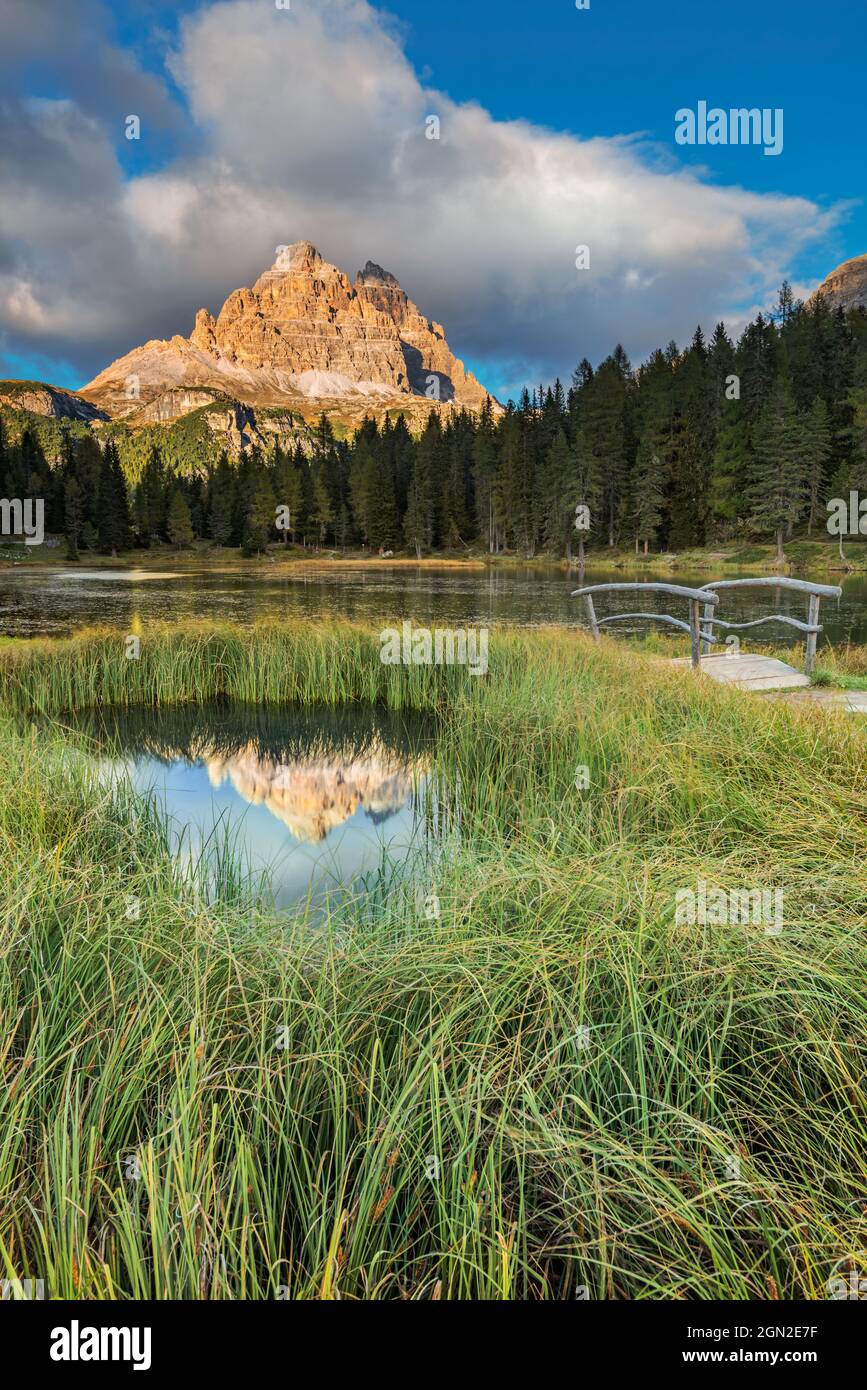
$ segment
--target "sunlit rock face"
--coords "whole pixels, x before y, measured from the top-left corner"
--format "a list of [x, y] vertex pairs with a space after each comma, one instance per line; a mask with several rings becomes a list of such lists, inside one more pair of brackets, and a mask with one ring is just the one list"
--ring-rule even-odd
[[[369, 260], [354, 282], [337, 267], [324, 260], [310, 241], [280, 247], [274, 264], [250, 287], [232, 291], [215, 318], [206, 308], [198, 311], [191, 336], [149, 341], [111, 364], [82, 390], [87, 399], [114, 416], [146, 421], [155, 413], [162, 420], [184, 412], [184, 399], [196, 400], [203, 390], [253, 406], [288, 406], [312, 399], [332, 400], [351, 399], [387, 405], [421, 398], [429, 409], [438, 402], [480, 410], [488, 393], [449, 349], [442, 326], [425, 317], [391, 274]], [[130, 399], [129, 381], [136, 383]]]
[[839, 308], [846, 310], [860, 307], [867, 308], [867, 255], [863, 255], [844, 262], [829, 274], [819, 287], [817, 293], [822, 294], [829, 306], [834, 309]]
[[217, 787], [228, 780], [240, 796], [250, 804], [264, 804], [290, 831], [297, 840], [308, 843], [322, 842], [331, 831], [348, 820], [360, 806], [374, 821], [401, 811], [411, 794], [413, 786], [412, 768], [383, 749], [351, 761], [323, 758], [284, 763], [261, 757], [252, 744], [226, 756], [202, 750], [201, 755], [212, 786]]

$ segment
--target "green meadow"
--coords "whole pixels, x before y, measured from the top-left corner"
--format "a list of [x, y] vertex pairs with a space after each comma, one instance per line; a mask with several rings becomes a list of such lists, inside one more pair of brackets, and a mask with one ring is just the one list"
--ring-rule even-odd
[[[138, 660], [127, 659], [123, 635], [106, 631], [0, 647], [0, 1278], [43, 1278], [48, 1297], [112, 1299], [827, 1299], [829, 1279], [863, 1267], [867, 1245], [867, 879], [866, 738], [858, 720], [766, 702], [666, 667], [651, 655], [565, 631], [492, 633], [487, 677], [460, 668], [382, 666], [376, 633], [350, 625], [148, 626]], [[321, 920], [274, 912], [227, 845], [214, 845], [200, 875], [181, 872], [159, 813], [122, 781], [107, 784], [66, 716], [95, 707], [163, 707], [217, 700], [300, 706], [379, 706], [434, 716], [437, 796], [460, 826], [431, 863], [382, 873]], [[678, 921], [676, 893], [699, 886], [784, 890], [784, 929]]]

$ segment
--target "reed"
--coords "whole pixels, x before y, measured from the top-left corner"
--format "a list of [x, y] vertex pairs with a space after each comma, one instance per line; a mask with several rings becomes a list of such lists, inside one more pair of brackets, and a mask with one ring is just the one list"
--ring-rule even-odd
[[[143, 640], [140, 664], [107, 632], [0, 653], [0, 813], [5, 882], [0, 911], [0, 1264], [4, 1277], [43, 1278], [52, 1296], [102, 1298], [570, 1299], [584, 1287], [592, 1298], [828, 1298], [827, 1280], [865, 1265], [867, 971], [865, 967], [865, 736], [851, 718], [804, 716], [663, 668], [620, 647], [561, 632], [495, 634], [485, 679], [456, 668], [381, 667], [375, 636], [342, 624], [311, 629], [174, 629]], [[214, 699], [374, 704], [435, 714], [439, 776], [459, 810], [460, 832], [428, 866], [393, 869], [338, 906], [324, 925], [274, 915], [223, 845], [223, 892], [207, 897], [209, 873], [181, 875], [159, 816], [120, 783], [105, 785], [61, 711], [101, 705]], [[720, 887], [765, 886], [785, 889], [785, 928], [677, 923], [674, 895], [701, 880]], [[420, 892], [437, 893], [440, 916], [425, 915]]]

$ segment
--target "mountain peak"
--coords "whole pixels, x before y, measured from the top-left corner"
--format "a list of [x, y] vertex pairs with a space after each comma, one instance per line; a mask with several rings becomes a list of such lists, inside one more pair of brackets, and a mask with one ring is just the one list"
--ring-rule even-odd
[[287, 245], [281, 245], [276, 248], [276, 259], [270, 270], [277, 273], [286, 272], [312, 271], [323, 264], [323, 258], [311, 241], [301, 240]]
[[250, 406], [295, 406], [311, 400], [377, 401], [381, 408], [431, 409], [436, 403], [480, 410], [488, 393], [449, 349], [442, 326], [428, 319], [413, 303], [392, 274], [370, 259], [353, 282], [336, 266], [324, 260], [311, 241], [301, 240], [277, 247], [274, 263], [253, 285], [230, 292], [215, 318], [206, 308], [198, 311], [190, 337], [148, 342], [107, 367], [83, 390], [92, 402], [118, 417], [145, 418], [161, 397], [181, 402], [197, 390], [208, 390]]
[[395, 276], [371, 260], [368, 260], [363, 269], [358, 271], [356, 278], [356, 285], [384, 284], [390, 286], [400, 288], [399, 283]]
[[818, 288], [815, 294], [821, 294], [832, 309], [841, 307], [845, 310], [858, 307], [867, 308], [867, 255], [862, 255], [843, 262], [829, 274]]

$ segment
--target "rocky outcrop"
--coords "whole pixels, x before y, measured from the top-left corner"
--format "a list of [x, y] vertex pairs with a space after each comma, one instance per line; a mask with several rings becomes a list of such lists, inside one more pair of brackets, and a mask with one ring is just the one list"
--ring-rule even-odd
[[413, 392], [430, 398], [433, 391], [442, 400], [456, 400], [459, 404], [474, 408], [484, 405], [487, 393], [474, 377], [466, 371], [462, 362], [454, 358], [448, 346], [442, 325], [427, 320], [405, 293], [394, 276], [369, 260], [356, 277], [355, 286], [358, 296], [381, 313], [386, 314], [396, 326], [400, 337], [408, 378]]
[[845, 310], [861, 307], [867, 309], [867, 255], [863, 255], [844, 262], [828, 275], [816, 292], [824, 297], [829, 306], [834, 309], [840, 307]]
[[205, 308], [198, 311], [191, 336], [150, 341], [114, 362], [82, 390], [88, 399], [114, 416], [144, 423], [151, 418], [168, 419], [171, 409], [183, 413], [184, 402], [207, 390], [255, 407], [345, 401], [356, 407], [370, 403], [382, 408], [416, 401], [429, 409], [437, 401], [478, 410], [488, 394], [449, 349], [442, 326], [425, 318], [393, 276], [370, 260], [353, 283], [339, 268], [325, 261], [310, 242], [302, 241], [279, 249], [275, 263], [250, 287], [232, 291], [215, 319]]
[[0, 382], [0, 403], [14, 409], [27, 411], [47, 417], [73, 419], [88, 422], [108, 419], [103, 411], [77, 393], [37, 382], [7, 380]]

